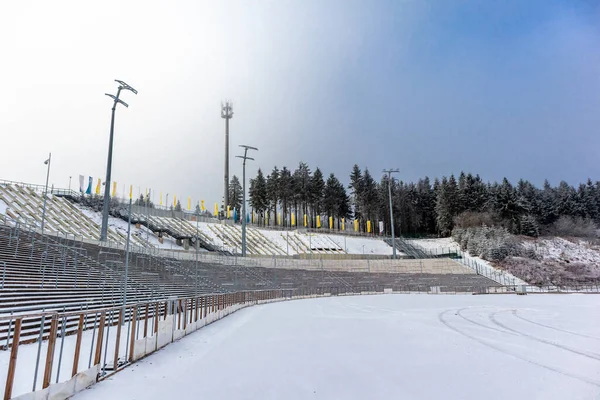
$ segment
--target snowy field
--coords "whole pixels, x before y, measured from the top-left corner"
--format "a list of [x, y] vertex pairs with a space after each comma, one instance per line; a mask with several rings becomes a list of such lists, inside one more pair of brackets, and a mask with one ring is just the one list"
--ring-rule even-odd
[[78, 400], [111, 399], [414, 399], [599, 399], [600, 393], [600, 295], [501, 295], [491, 296], [380, 295], [376, 296], [337, 297], [285, 302], [247, 308], [186, 337], [74, 397]]

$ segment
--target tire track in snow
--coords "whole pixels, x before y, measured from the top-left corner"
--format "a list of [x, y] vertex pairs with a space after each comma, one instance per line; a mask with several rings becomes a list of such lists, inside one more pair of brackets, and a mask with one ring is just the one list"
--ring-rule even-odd
[[497, 320], [495, 316], [502, 311], [499, 311], [494, 313], [490, 314], [489, 319], [495, 324], [507, 330], [515, 333], [521, 336], [529, 338], [538, 342], [553, 346], [594, 360], [600, 361], [600, 355], [593, 353], [589, 353], [568, 347], [555, 342], [539, 338], [534, 336], [520, 331], [509, 327], [502, 323]]
[[526, 358], [518, 354], [501, 348], [501, 347], [488, 343], [485, 341], [467, 333], [451, 325], [444, 317], [445, 314], [454, 310], [447, 310], [438, 314], [439, 321], [451, 330], [478, 343], [504, 354], [521, 360], [544, 369], [584, 382], [597, 387], [600, 387], [600, 382], [551, 367]]
[[566, 333], [578, 336], [596, 340], [600, 340], [600, 338], [588, 335], [575, 332], [563, 329], [533, 321], [522, 316], [518, 315], [518, 311], [517, 310], [513, 310], [513, 315], [518, 318], [529, 323], [550, 329], [557, 331]]

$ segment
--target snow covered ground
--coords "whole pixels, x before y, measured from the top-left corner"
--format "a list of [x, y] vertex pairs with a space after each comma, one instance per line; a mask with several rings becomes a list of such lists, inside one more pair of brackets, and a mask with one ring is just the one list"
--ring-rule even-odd
[[599, 399], [600, 393], [600, 295], [515, 295], [477, 296], [381, 295], [325, 298], [276, 303], [244, 309], [185, 338], [148, 357], [74, 397], [75, 400], [114, 399], [178, 399], [191, 398], [214, 399], [510, 399]]
[[[164, 237], [162, 245], [159, 241], [157, 236], [143, 225], [139, 229], [132, 225], [131, 234], [136, 236], [143, 241], [146, 242], [155, 247], [165, 249], [173, 249], [171, 248], [181, 249], [181, 246], [177, 245], [175, 239]], [[121, 219], [109, 216], [108, 224], [110, 229], [116, 232], [117, 231], [127, 236], [128, 222]], [[102, 223], [102, 217], [101, 213], [82, 207], [77, 206], [81, 212], [87, 217], [99, 225]]]
[[577, 262], [600, 267], [600, 250], [598, 246], [590, 244], [588, 241], [577, 239], [569, 240], [557, 237], [550, 238], [539, 238], [535, 240], [529, 240], [523, 241], [523, 246], [534, 251], [542, 260], [550, 260], [569, 263]]

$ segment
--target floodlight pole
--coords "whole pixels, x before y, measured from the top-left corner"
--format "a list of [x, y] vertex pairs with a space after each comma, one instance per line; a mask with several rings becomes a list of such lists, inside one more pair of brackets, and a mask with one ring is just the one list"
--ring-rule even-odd
[[243, 199], [242, 204], [243, 208], [242, 213], [242, 257], [246, 257], [246, 180], [245, 169], [247, 160], [255, 160], [247, 155], [248, 150], [253, 150], [258, 151], [258, 149], [254, 147], [245, 145], [240, 145], [240, 147], [244, 148], [244, 156], [235, 156], [243, 159]]
[[41, 225], [41, 233], [43, 236], [45, 225], [45, 220], [46, 210], [48, 189], [49, 177], [51, 162], [51, 153], [49, 153], [49, 158], [44, 162], [47, 166], [47, 177], [46, 181], [44, 194], [43, 209]]
[[393, 216], [392, 195], [391, 190], [392, 180], [391, 173], [399, 173], [399, 169], [389, 169], [387, 170], [383, 170], [384, 173], [387, 173], [388, 177], [388, 183], [389, 201], [390, 215], [391, 233], [393, 253], [392, 258], [395, 259], [396, 257], [396, 247], [395, 238], [394, 223]]
[[224, 215], [227, 219], [227, 208], [229, 204], [229, 138], [229, 121], [233, 116], [233, 109], [232, 102], [228, 101], [221, 105], [221, 116], [225, 121], [225, 153], [224, 176], [224, 201], [223, 205]]
[[135, 89], [124, 82], [119, 80], [115, 80], [119, 85], [116, 96], [106, 93], [105, 94], [114, 100], [111, 117], [111, 123], [109, 141], [107, 168], [105, 184], [105, 188], [103, 209], [101, 229], [100, 237], [100, 241], [107, 241], [108, 217], [110, 206], [110, 189], [112, 162], [113, 139], [114, 135], [114, 124], [116, 107], [118, 102], [128, 108], [128, 104], [119, 99], [120, 94], [122, 90], [129, 90], [135, 94], [139, 93]]

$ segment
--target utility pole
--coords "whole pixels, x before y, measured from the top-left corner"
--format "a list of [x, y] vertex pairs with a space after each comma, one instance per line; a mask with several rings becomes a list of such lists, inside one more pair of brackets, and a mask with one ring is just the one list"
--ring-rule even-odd
[[228, 194], [229, 186], [229, 121], [233, 116], [233, 107], [232, 102], [226, 100], [225, 104], [221, 103], [221, 118], [225, 119], [225, 152], [224, 175], [224, 200], [223, 209], [226, 217], [227, 209], [229, 202], [229, 192]]
[[243, 199], [242, 203], [243, 207], [242, 214], [242, 257], [246, 257], [246, 181], [245, 172], [246, 160], [255, 160], [247, 155], [248, 150], [253, 150], [258, 151], [258, 149], [254, 147], [245, 145], [240, 145], [240, 147], [244, 148], [244, 156], [235, 156], [243, 159]]
[[392, 195], [391, 190], [392, 180], [391, 173], [400, 173], [399, 169], [388, 169], [382, 171], [388, 175], [388, 183], [389, 201], [390, 215], [391, 233], [393, 253], [392, 259], [396, 259], [396, 245], [395, 240], [394, 223], [393, 216]]

